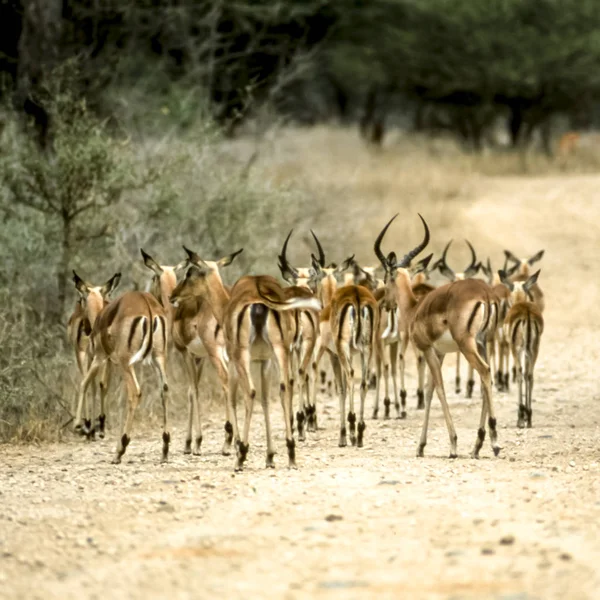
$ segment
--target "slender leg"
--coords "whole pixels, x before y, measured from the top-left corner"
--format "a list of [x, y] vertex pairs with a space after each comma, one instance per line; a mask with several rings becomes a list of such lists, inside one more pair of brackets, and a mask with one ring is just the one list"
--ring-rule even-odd
[[186, 438], [185, 443], [184, 454], [192, 454], [193, 421], [196, 402], [194, 396], [195, 383], [196, 379], [196, 371], [194, 358], [189, 352], [185, 351], [183, 353], [183, 360], [188, 383], [188, 414]]
[[194, 386], [194, 395], [195, 405], [194, 409], [196, 434], [193, 455], [200, 455], [201, 451], [201, 446], [203, 438], [202, 427], [202, 418], [201, 403], [199, 393], [199, 387], [206, 359], [202, 358], [196, 359]]
[[457, 436], [447, 402], [444, 389], [441, 368], [443, 359], [443, 355], [438, 355], [433, 348], [429, 348], [424, 353], [425, 358], [430, 368], [436, 391], [441, 404], [448, 431], [450, 442], [450, 458], [457, 458]]
[[363, 447], [363, 439], [366, 426], [364, 419], [364, 412], [366, 397], [368, 389], [368, 380], [370, 369], [372, 354], [371, 348], [369, 346], [368, 350], [361, 352], [361, 374], [360, 397], [360, 406], [358, 424], [358, 428], [357, 447]]
[[399, 351], [399, 346], [398, 342], [393, 342], [389, 344], [390, 358], [390, 372], [395, 406], [396, 410], [396, 415], [398, 419], [402, 419], [406, 418], [406, 391], [401, 395], [399, 401], [398, 388], [398, 383], [397, 379], [398, 371], [397, 367]]
[[[425, 381], [426, 363], [423, 354], [419, 351], [415, 349], [416, 354], [417, 358], [418, 382], [417, 394], [418, 402], [417, 409], [422, 410], [425, 406], [425, 398], [424, 393], [425, 385]], [[432, 391], [433, 393], [433, 386]]]
[[97, 375], [98, 371], [102, 365], [100, 360], [95, 356], [80, 385], [78, 399], [76, 416], [74, 426], [75, 432], [86, 433], [88, 432], [82, 424], [82, 410], [88, 388]]
[[290, 399], [291, 388], [289, 384], [289, 357], [288, 352], [283, 343], [275, 344], [272, 343], [273, 352], [275, 355], [278, 365], [280, 389], [280, 397], [283, 409], [285, 422], [286, 445], [288, 452], [288, 467], [296, 469], [295, 448], [295, 442], [291, 425], [291, 397]]
[[375, 357], [376, 381], [375, 402], [372, 416], [373, 420], [378, 418], [379, 404], [381, 383], [382, 373], [382, 357], [378, 351]]
[[161, 354], [157, 354], [153, 356], [153, 361], [158, 374], [161, 392], [161, 398], [163, 409], [163, 432], [162, 436], [163, 444], [161, 462], [167, 462], [171, 435], [170, 436], [170, 431], [168, 415], [169, 401], [169, 387], [167, 381], [165, 358], [165, 356]]
[[343, 379], [349, 398], [349, 405], [348, 420], [350, 439], [352, 445], [356, 445], [356, 415], [354, 409], [354, 371], [352, 361], [352, 355], [349, 345], [340, 340], [336, 344], [337, 355], [343, 375]]
[[[244, 431], [242, 439], [239, 439], [239, 429], [235, 438], [236, 444], [236, 456], [237, 460], [235, 468], [236, 471], [241, 471], [245, 462], [249, 448], [249, 431], [254, 401], [256, 394], [256, 390], [251, 378], [250, 367], [250, 350], [246, 347], [237, 347], [238, 360], [235, 360], [235, 367], [237, 371], [238, 378], [237, 380], [241, 386], [244, 393], [245, 414]], [[289, 427], [289, 411], [286, 415]], [[234, 437], [236, 433], [236, 424], [234, 424]]]
[[140, 388], [133, 366], [126, 363], [121, 365], [124, 380], [127, 391], [127, 405], [125, 421], [122, 426], [121, 435], [118, 442], [115, 456], [112, 462], [114, 464], [119, 464], [130, 442], [130, 435], [135, 411], [140, 402], [141, 396]]
[[101, 371], [100, 384], [100, 413], [98, 419], [98, 425], [99, 437], [103, 439], [105, 437], [106, 417], [105, 406], [106, 408], [106, 397], [107, 395], [111, 377], [111, 365], [107, 360]]
[[526, 410], [523, 394], [523, 370], [522, 359], [520, 350], [513, 346], [512, 349], [514, 361], [514, 364], [517, 370], [518, 403], [518, 413], [517, 428], [525, 428]]
[[[497, 445], [497, 432], [496, 427], [497, 423], [493, 401], [492, 392], [492, 381], [491, 372], [488, 365], [482, 357], [485, 353], [485, 348], [483, 344], [477, 345], [475, 339], [469, 338], [459, 347], [467, 360], [479, 374], [482, 386], [482, 401], [483, 403], [481, 417], [484, 421], [487, 412], [491, 445], [495, 456], [499, 454], [501, 448]], [[481, 422], [473, 452], [473, 457], [478, 458], [479, 451], [485, 438], [485, 431]]]
[[[400, 416], [402, 418], [406, 418], [406, 399], [407, 395], [405, 383], [405, 372], [406, 354], [409, 342], [409, 335], [407, 330], [401, 333], [400, 346], [398, 356], [399, 360], [400, 382], [400, 394], [402, 406], [402, 412]], [[392, 365], [392, 371], [394, 368]]]
[[[391, 402], [389, 392], [389, 377], [390, 365], [389, 360], [386, 354], [387, 345], [382, 345], [382, 356], [383, 370], [384, 392], [384, 419], [390, 419], [390, 410]], [[353, 413], [353, 402], [351, 399], [351, 410]], [[352, 385], [350, 394], [352, 399], [352, 391], [354, 386]]]
[[316, 405], [317, 383], [319, 375], [319, 366], [323, 355], [325, 351], [325, 346], [321, 342], [321, 338], [319, 337], [316, 343], [315, 353], [315, 357], [312, 364], [313, 382], [314, 383], [312, 393], [312, 404], [315, 408], [316, 412]]
[[456, 367], [455, 386], [455, 390], [456, 394], [459, 394], [460, 392], [460, 352], [456, 352]]
[[229, 393], [229, 378], [227, 366], [223, 354], [223, 350], [222, 346], [211, 339], [205, 345], [209, 350], [208, 358], [215, 369], [216, 370], [223, 393], [226, 417], [224, 428], [225, 435], [222, 450], [222, 455], [230, 456], [233, 437], [233, 433], [232, 418], [230, 410], [230, 405], [227, 400]]
[[336, 380], [339, 393], [340, 423], [340, 428], [339, 447], [343, 447], [347, 446], [346, 413], [345, 415], [346, 385], [345, 376], [341, 368], [339, 360], [337, 356], [330, 354], [331, 363], [334, 374]]
[[261, 361], [261, 403], [263, 410], [265, 420], [266, 440], [267, 444], [266, 459], [266, 468], [274, 468], [274, 457], [275, 453], [272, 441], [272, 434], [269, 409], [269, 404], [268, 395], [270, 383], [271, 360]]
[[474, 378], [474, 370], [473, 368], [469, 363], [468, 368], [468, 376], [466, 392], [466, 398], [471, 399], [473, 394], [474, 386], [475, 383]]
[[[424, 451], [427, 441], [428, 424], [434, 388], [434, 379], [430, 372], [427, 382], [427, 391], [426, 398], [424, 398], [424, 404], [423, 408], [425, 409], [424, 418], [420, 441], [417, 452], [417, 457], [424, 457]], [[424, 364], [426, 359], [420, 355]]]

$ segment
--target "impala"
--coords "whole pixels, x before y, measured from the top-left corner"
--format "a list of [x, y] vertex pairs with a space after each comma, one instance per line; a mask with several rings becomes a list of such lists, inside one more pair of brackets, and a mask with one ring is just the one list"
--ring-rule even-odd
[[434, 386], [440, 400], [450, 439], [450, 458], [457, 457], [457, 437], [445, 395], [441, 367], [445, 354], [459, 350], [478, 373], [482, 384], [482, 407], [478, 433], [472, 456], [478, 458], [485, 436], [485, 426], [487, 418], [493, 452], [498, 455], [500, 448], [497, 443], [496, 418], [492, 397], [491, 378], [488, 365], [485, 360], [484, 336], [490, 327], [495, 327], [498, 313], [497, 302], [488, 285], [481, 280], [469, 279], [452, 282], [430, 291], [419, 303], [412, 289], [408, 265], [429, 243], [430, 236], [427, 224], [420, 215], [425, 231], [424, 240], [397, 262], [394, 252], [385, 257], [380, 248], [385, 234], [397, 214], [385, 226], [375, 241], [374, 250], [386, 271], [386, 284], [390, 293], [395, 295], [401, 311], [409, 324], [409, 332], [412, 341], [423, 354], [431, 372], [426, 398], [424, 422], [416, 456], [423, 456], [427, 440], [427, 430]]
[[[256, 390], [250, 371], [250, 362], [255, 361], [261, 364], [261, 401], [265, 418], [267, 445], [266, 467], [273, 468], [274, 449], [272, 444], [268, 397], [271, 363], [274, 358], [278, 367], [280, 395], [284, 416], [289, 466], [295, 467], [295, 443], [291, 426], [291, 408], [289, 364], [291, 339], [290, 311], [296, 309], [320, 310], [320, 304], [315, 297], [286, 299], [283, 289], [275, 279], [269, 276], [245, 276], [238, 280], [229, 292], [224, 286], [217, 267], [185, 247], [191, 264], [186, 275], [173, 292], [171, 300], [177, 302], [193, 296], [206, 297], [218, 322], [224, 333], [229, 362], [228, 400], [236, 449], [235, 470], [242, 470], [249, 448], [249, 431]], [[243, 436], [239, 433], [236, 409], [236, 393], [240, 384], [245, 397], [245, 416]], [[231, 260], [231, 255], [218, 262], [225, 263]]]
[[[351, 444], [362, 448], [366, 425], [364, 419], [364, 408], [368, 385], [368, 378], [373, 352], [377, 344], [381, 344], [381, 340], [377, 334], [378, 330], [379, 313], [377, 301], [373, 295], [366, 287], [357, 285], [347, 285], [336, 290], [330, 302], [321, 313], [319, 358], [325, 350], [330, 356], [339, 391], [340, 415], [340, 428], [339, 447], [347, 446], [346, 415], [346, 400], [349, 390], [349, 411], [347, 415]], [[354, 405], [354, 372], [352, 361], [354, 354], [359, 354], [361, 359], [360, 405], [358, 423]], [[348, 266], [352, 258], [343, 263]]]
[[[446, 261], [447, 252], [453, 240], [449, 240], [444, 250], [441, 258], [437, 261], [432, 270], [438, 269], [440, 273], [450, 281], [458, 281], [474, 277], [478, 272], [480, 265], [477, 260], [475, 250], [469, 241], [465, 240], [471, 252], [471, 263], [465, 268], [463, 272], [456, 272], [449, 267]], [[474, 385], [474, 373], [473, 368], [469, 364], [466, 394], [466, 398], [471, 398]], [[457, 353], [455, 384], [455, 392], [460, 394], [460, 353]]]
[[[99, 314], [109, 301], [110, 296], [118, 286], [121, 278], [121, 273], [117, 273], [101, 286], [94, 286], [81, 279], [73, 270], [73, 280], [79, 296], [76, 306], [68, 322], [67, 331], [68, 337], [74, 348], [78, 368], [83, 378], [90, 366], [92, 357], [88, 350], [92, 330]], [[91, 406], [86, 406], [87, 417], [82, 424], [82, 403], [78, 402], [74, 426], [75, 430], [84, 433], [90, 438], [94, 435], [97, 426], [92, 426], [92, 421], [94, 417], [94, 402], [96, 394], [96, 386], [94, 381]], [[98, 417], [98, 425], [99, 435], [102, 439], [105, 434], [105, 400], [108, 384], [109, 373], [106, 368], [102, 375], [100, 383], [100, 413]]]
[[[493, 271], [489, 258], [487, 258], [487, 265], [480, 264], [481, 271], [487, 276], [488, 283], [498, 298], [499, 303], [498, 326], [494, 334], [494, 339], [490, 341], [488, 348], [488, 354], [491, 350], [490, 359], [490, 364], [493, 374], [493, 363], [496, 353], [496, 345], [498, 350], [498, 368], [495, 375], [496, 381], [496, 386], [499, 391], [509, 391], [509, 360], [510, 350], [508, 341], [504, 333], [504, 322], [509, 308], [510, 292], [508, 287], [501, 282], [498, 272]], [[506, 270], [506, 262], [504, 268]]]
[[[531, 257], [519, 259], [509, 250], [504, 251], [506, 259], [514, 263], [512, 267], [505, 269], [506, 275], [509, 280], [513, 282], [525, 282], [530, 276], [530, 267], [541, 259], [545, 253], [543, 249]], [[543, 314], [545, 307], [545, 301], [543, 293], [537, 282], [530, 287], [529, 292], [533, 299], [533, 301]]]
[[130, 291], [108, 304], [98, 316], [92, 330], [90, 347], [93, 359], [80, 387], [79, 394], [79, 405], [83, 402], [90, 383], [96, 378], [99, 371], [110, 362], [120, 369], [126, 386], [127, 394], [127, 410], [113, 463], [118, 465], [130, 442], [133, 418], [137, 407], [141, 399], [141, 391], [134, 368], [136, 364], [149, 357], [153, 363], [161, 384], [161, 398], [163, 407], [162, 462], [167, 461], [170, 439], [168, 415], [169, 390], [166, 373], [166, 355], [168, 338], [167, 319], [166, 311], [151, 294], [144, 292]]
[[[539, 270], [523, 282], [511, 282], [504, 271], [500, 272], [501, 278], [511, 290], [511, 307], [505, 319], [505, 335], [510, 341], [510, 345], [517, 371], [518, 393], [519, 404], [517, 426], [520, 428], [532, 426], [532, 393], [534, 381], [534, 371], [544, 326], [544, 321], [541, 310], [534, 302], [531, 291], [537, 280], [540, 272]], [[525, 398], [523, 398], [523, 378], [525, 378]]]
[[[305, 309], [294, 311], [292, 324], [293, 328], [291, 353], [292, 367], [300, 383], [298, 409], [296, 416], [299, 441], [305, 440], [304, 425], [306, 421], [307, 431], [316, 431], [318, 427], [316, 406], [310, 402], [314, 397], [314, 389], [315, 382], [311, 365], [319, 332], [319, 316], [317, 312]], [[298, 268], [291, 265], [286, 256], [288, 243], [293, 231], [291, 229], [283, 245], [278, 264], [283, 278], [292, 286], [284, 289], [284, 293], [287, 299], [298, 297], [310, 298], [316, 288], [314, 267]], [[321, 254], [322, 249], [312, 229], [311, 231]], [[292, 385], [292, 405], [294, 391]]]
[[[375, 403], [373, 411], [373, 419], [378, 417], [382, 365], [383, 365], [384, 397], [384, 418], [389, 418], [391, 401], [389, 396], [388, 377], [391, 368], [391, 377], [393, 386], [395, 407], [397, 412], [397, 417], [402, 419], [406, 418], [405, 357], [409, 340], [407, 323], [398, 307], [394, 296], [389, 294], [385, 286], [374, 291], [374, 295], [378, 302], [380, 315], [379, 336], [383, 342], [380, 347], [384, 352], [376, 354], [376, 364], [377, 378]], [[433, 287], [425, 283], [427, 267], [433, 255], [431, 254], [420, 261], [411, 271], [413, 278], [413, 289], [417, 289], [417, 295], [424, 294], [424, 290]], [[422, 369], [419, 368], [419, 379], [421, 386], [417, 392], [419, 399], [419, 408], [424, 408], [422, 385]], [[400, 360], [400, 403], [398, 399], [397, 378], [397, 368], [398, 356]], [[416, 351], [419, 367], [421, 366], [422, 357], [420, 353]], [[384, 351], [389, 348], [389, 355]]]
[[[188, 415], [187, 432], [184, 449], [185, 454], [200, 454], [203, 436], [202, 429], [201, 404], [199, 398], [199, 387], [206, 358], [210, 361], [215, 369], [225, 397], [227, 397], [228, 383], [227, 366], [225, 356], [225, 344], [222, 330], [219, 326], [206, 298], [201, 296], [193, 297], [179, 303], [177, 309], [171, 304], [170, 298], [177, 284], [177, 274], [188, 266], [188, 261], [182, 261], [175, 267], [160, 265], [142, 249], [144, 264], [154, 273], [151, 289], [153, 294], [167, 312], [170, 324], [168, 328], [174, 345], [183, 358], [188, 384]], [[222, 453], [227, 456], [230, 452], [233, 432], [230, 415], [225, 401], [226, 414], [225, 427], [225, 437]], [[214, 263], [214, 269], [226, 266], [235, 258], [235, 254], [228, 263]], [[193, 437], [194, 421], [196, 435]], [[192, 440], [195, 446], [192, 451]]]

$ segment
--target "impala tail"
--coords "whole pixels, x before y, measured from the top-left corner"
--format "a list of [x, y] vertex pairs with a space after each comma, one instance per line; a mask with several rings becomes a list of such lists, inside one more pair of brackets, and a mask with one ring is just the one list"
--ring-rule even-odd
[[315, 297], [306, 298], [296, 297], [283, 300], [276, 298], [267, 290], [262, 290], [260, 285], [257, 281], [257, 293], [262, 303], [269, 308], [276, 311], [286, 311], [298, 309], [319, 311], [322, 307], [321, 302]]

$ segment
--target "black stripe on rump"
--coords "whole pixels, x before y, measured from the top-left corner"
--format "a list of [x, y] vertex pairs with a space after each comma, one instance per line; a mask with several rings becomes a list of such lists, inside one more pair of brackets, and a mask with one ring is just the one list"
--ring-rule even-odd
[[[284, 336], [282, 327], [281, 322], [281, 316], [278, 311], [269, 311], [273, 314], [275, 322], [279, 331], [280, 336], [281, 340], [284, 340]], [[267, 317], [268, 315], [269, 309], [268, 311], [267, 309]]]
[[355, 287], [354, 292], [355, 290], [355, 296], [356, 304], [355, 309], [357, 313], [357, 328], [355, 338], [355, 343], [357, 343], [360, 338], [361, 334], [362, 325], [361, 320], [361, 314], [360, 297], [358, 287]]
[[145, 317], [140, 316], [136, 317], [135, 317], [132, 323], [129, 334], [127, 343], [127, 347], [129, 351], [131, 351], [131, 347], [134, 335], [137, 327], [140, 322]]
[[[148, 323], [148, 319], [144, 318], [142, 325], [142, 345], [149, 331]], [[152, 349], [152, 338], [151, 336], [145, 352], [143, 356], [142, 360], [146, 359], [150, 353]]]
[[475, 304], [475, 306], [469, 318], [467, 326], [467, 330], [470, 334], [471, 332], [471, 328], [475, 317], [482, 303], [483, 302], [479, 301]]
[[522, 321], [518, 321], [514, 324], [511, 337], [511, 342], [514, 348], [515, 344], [517, 335], [519, 327], [522, 325]]

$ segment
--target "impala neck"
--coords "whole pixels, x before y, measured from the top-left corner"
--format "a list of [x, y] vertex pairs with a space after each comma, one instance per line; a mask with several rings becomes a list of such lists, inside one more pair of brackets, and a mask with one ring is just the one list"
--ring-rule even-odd
[[85, 306], [85, 312], [91, 326], [93, 326], [97, 317], [103, 308], [105, 303], [100, 292], [95, 290], [91, 290], [86, 299]]
[[323, 307], [329, 305], [336, 291], [337, 287], [337, 282], [333, 274], [328, 274], [322, 279], [321, 283], [319, 296]]
[[396, 289], [394, 289], [401, 314], [409, 320], [417, 305], [417, 300], [412, 290], [412, 284], [410, 276], [407, 270], [400, 267], [397, 271], [395, 279], [390, 283]]
[[223, 326], [226, 305], [230, 299], [230, 295], [224, 286], [219, 273], [215, 271], [210, 274], [207, 278], [207, 283], [208, 301], [215, 317], [219, 325]]

